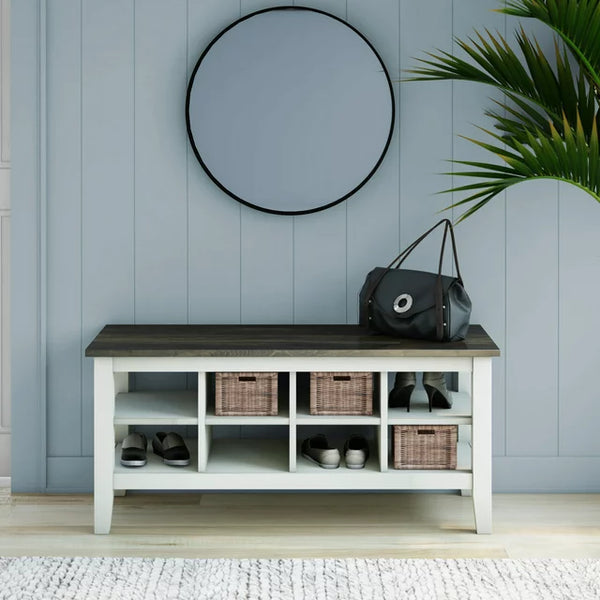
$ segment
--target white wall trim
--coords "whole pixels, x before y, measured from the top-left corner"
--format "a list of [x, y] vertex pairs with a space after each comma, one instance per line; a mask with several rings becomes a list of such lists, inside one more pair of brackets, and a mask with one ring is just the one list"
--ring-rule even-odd
[[11, 486], [11, 478], [9, 477], [0, 477], [0, 488], [10, 488]]
[[10, 369], [10, 211], [4, 209], [0, 214], [0, 433], [9, 435], [10, 431], [11, 374]]
[[493, 475], [492, 480], [494, 493], [600, 493], [600, 479], [590, 477], [590, 473], [600, 473], [600, 456], [559, 456], [537, 457], [520, 457], [494, 456], [493, 461]]

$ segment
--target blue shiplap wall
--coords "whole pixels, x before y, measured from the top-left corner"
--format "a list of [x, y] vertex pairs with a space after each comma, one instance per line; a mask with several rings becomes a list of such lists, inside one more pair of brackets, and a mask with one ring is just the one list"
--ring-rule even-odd
[[[433, 222], [450, 197], [433, 195], [451, 185], [446, 158], [477, 158], [478, 150], [456, 134], [474, 134], [473, 124], [485, 124], [481, 108], [490, 105], [491, 90], [468, 84], [394, 83], [399, 118], [391, 147], [377, 174], [352, 199], [327, 211], [299, 217], [269, 215], [241, 206], [218, 190], [203, 173], [187, 144], [183, 111], [186, 83], [197, 57], [216, 33], [241, 15], [279, 3], [254, 0], [20, 0], [12, 6], [13, 180], [13, 395], [13, 487], [15, 491], [84, 491], [92, 488], [92, 363], [82, 355], [85, 347], [105, 323], [261, 323], [351, 323], [357, 321], [357, 293], [367, 270], [388, 260]], [[600, 357], [600, 314], [596, 306], [600, 288], [600, 206], [572, 187], [546, 182], [519, 186], [458, 228], [463, 274], [474, 303], [473, 322], [482, 322], [504, 353], [494, 364], [494, 486], [496, 490], [600, 491], [600, 392], [595, 384]], [[454, 50], [453, 35], [467, 36], [475, 26], [511, 32], [516, 22], [491, 12], [496, 0], [316, 0], [303, 4], [323, 9], [351, 22], [375, 44], [395, 81], [424, 49]], [[436, 248], [420, 250], [412, 265], [431, 269]], [[542, 43], [550, 43], [547, 31], [539, 30]]]

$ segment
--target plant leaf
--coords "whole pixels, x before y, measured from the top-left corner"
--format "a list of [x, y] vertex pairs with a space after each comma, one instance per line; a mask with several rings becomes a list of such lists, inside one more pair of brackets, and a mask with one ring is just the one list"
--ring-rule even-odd
[[494, 100], [494, 108], [483, 111], [493, 123], [493, 130], [479, 128], [485, 135], [483, 140], [462, 136], [497, 158], [498, 162], [460, 160], [451, 162], [464, 170], [453, 170], [450, 174], [476, 181], [459, 185], [443, 192], [468, 194], [448, 208], [470, 205], [458, 221], [467, 218], [509, 187], [523, 181], [539, 179], [552, 179], [569, 182], [587, 192], [600, 203], [600, 0], [507, 0], [497, 12], [541, 20], [557, 33], [552, 59], [546, 55], [535, 38], [527, 35], [522, 26], [516, 33], [517, 50], [513, 49], [498, 32], [476, 33], [465, 40], [456, 39], [460, 56], [438, 51], [418, 61], [416, 68], [410, 71], [413, 80], [464, 80], [490, 85], [504, 93], [504, 100]]
[[582, 68], [586, 73], [592, 86], [600, 93], [600, 2], [596, 0], [509, 0], [504, 8], [498, 11], [519, 17], [534, 18], [546, 24], [555, 31], [573, 52]]

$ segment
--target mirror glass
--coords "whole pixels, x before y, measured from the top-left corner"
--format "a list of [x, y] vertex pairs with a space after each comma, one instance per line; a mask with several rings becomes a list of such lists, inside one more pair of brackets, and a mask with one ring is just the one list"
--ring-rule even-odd
[[378, 54], [367, 40], [351, 26], [335, 17], [313, 9], [287, 7], [259, 11], [234, 23], [218, 35], [200, 57], [189, 82], [186, 103], [186, 118], [189, 137], [196, 157], [214, 182], [236, 200], [263, 211], [282, 214], [303, 214], [327, 208], [349, 197], [371, 177], [383, 159], [392, 135], [394, 119], [394, 98], [389, 76]]

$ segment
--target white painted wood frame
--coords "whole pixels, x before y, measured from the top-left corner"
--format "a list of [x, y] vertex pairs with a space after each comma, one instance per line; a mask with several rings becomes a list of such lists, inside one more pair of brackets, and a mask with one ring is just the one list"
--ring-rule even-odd
[[[477, 533], [491, 533], [491, 357], [453, 357], [437, 356], [419, 357], [253, 356], [242, 357], [94, 357], [94, 433], [95, 533], [110, 533], [114, 491], [131, 489], [216, 490], [462, 490], [464, 494], [472, 491]], [[190, 467], [178, 468], [167, 467], [149, 452], [147, 465], [138, 470], [120, 466], [119, 430], [115, 426], [115, 397], [126, 391], [128, 372], [142, 372], [194, 372], [198, 374], [198, 447], [190, 440], [193, 459]], [[215, 417], [206, 411], [206, 373], [217, 371], [274, 371], [290, 373], [289, 411], [274, 417]], [[296, 395], [296, 372], [333, 371], [373, 372], [380, 378], [379, 409], [373, 416], [299, 416]], [[472, 427], [472, 449], [467, 442], [459, 442], [457, 470], [397, 470], [389, 468], [390, 426], [404, 423], [453, 424]], [[334, 471], [325, 471], [297, 459], [297, 425], [307, 423], [368, 425], [377, 429], [377, 455], [360, 471], [341, 468]], [[428, 411], [424, 405], [413, 406], [410, 413], [387, 408], [388, 373], [399, 371], [434, 371], [459, 372], [459, 387], [452, 409]], [[211, 447], [211, 428], [233, 421], [257, 425], [288, 425], [288, 440], [217, 440]], [[130, 416], [130, 423], [146, 422], [158, 413], [151, 402], [148, 410], [141, 409], [138, 417]], [[181, 416], [177, 414], [162, 420], [164, 424], [177, 423]], [[169, 392], [164, 392], [165, 403], [168, 408]], [[243, 458], [250, 454], [253, 459], [244, 463]], [[123, 427], [123, 419], [119, 416], [119, 427]]]

